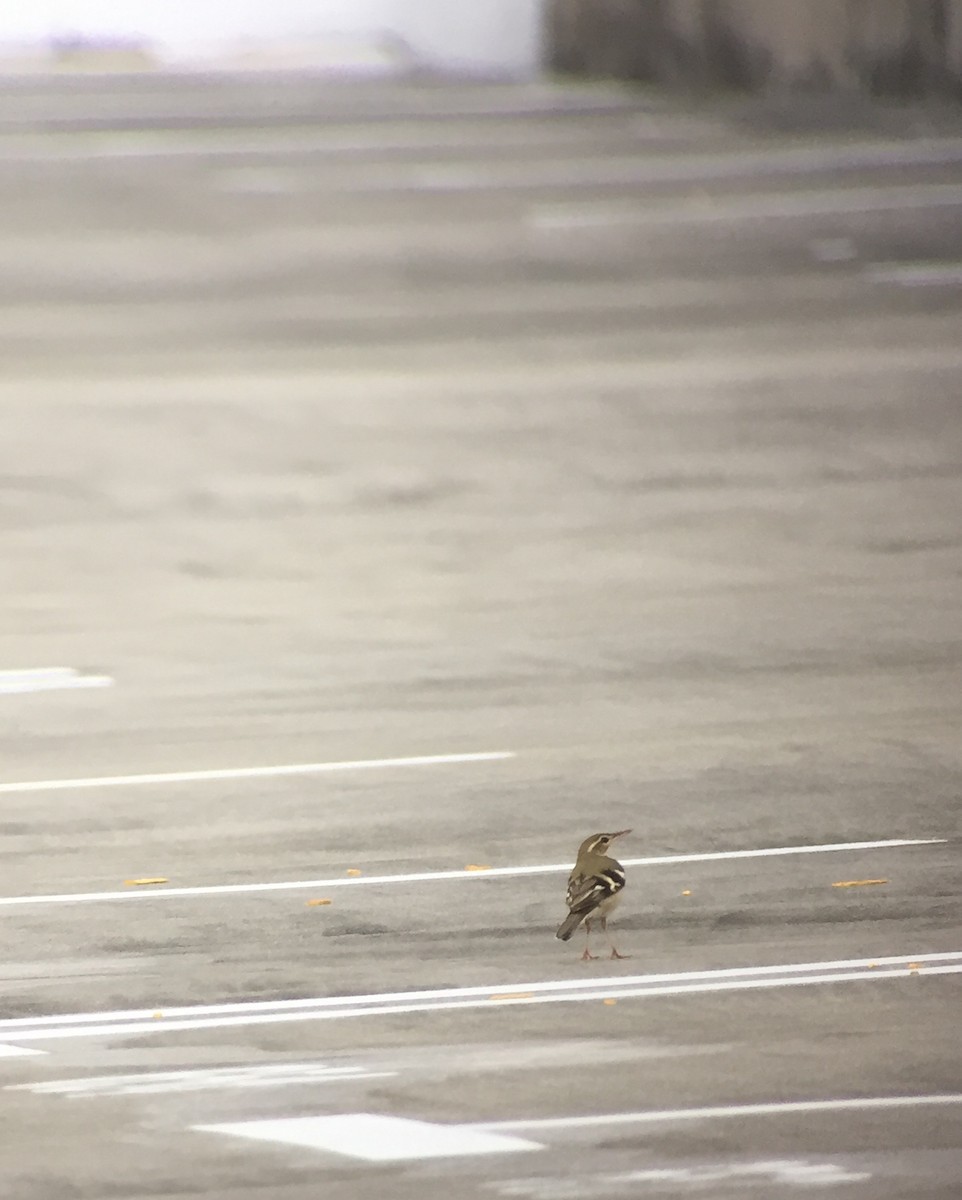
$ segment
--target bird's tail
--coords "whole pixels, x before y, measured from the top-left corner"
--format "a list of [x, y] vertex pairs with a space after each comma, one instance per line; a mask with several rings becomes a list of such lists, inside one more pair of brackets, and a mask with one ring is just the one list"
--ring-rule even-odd
[[566, 918], [559, 927], [556, 933], [556, 937], [561, 940], [565, 941], [569, 940], [584, 918], [584, 914], [572, 912]]

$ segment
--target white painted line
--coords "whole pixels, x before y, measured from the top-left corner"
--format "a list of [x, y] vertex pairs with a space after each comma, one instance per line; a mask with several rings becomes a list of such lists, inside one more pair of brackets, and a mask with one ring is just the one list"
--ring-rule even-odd
[[853, 239], [846, 237], [824, 237], [813, 239], [809, 244], [810, 253], [818, 262], [847, 262], [857, 258], [857, 250]]
[[5, 783], [0, 784], [0, 793], [14, 793], [141, 785], [306, 775], [340, 771], [467, 763], [501, 760], [516, 757], [513, 751], [433, 755], [361, 760], [173, 772]]
[[[543, 1144], [515, 1136], [517, 1132], [543, 1132], [624, 1124], [655, 1124], [766, 1116], [798, 1116], [810, 1113], [878, 1111], [962, 1104], [962, 1094], [940, 1094], [766, 1103], [497, 1122], [451, 1125], [366, 1113], [249, 1121], [193, 1126], [194, 1131], [214, 1133], [335, 1153], [369, 1162], [391, 1162], [547, 1149]], [[786, 1165], [780, 1161], [734, 1168], [737, 1174], [767, 1174]], [[805, 1182], [837, 1182], [831, 1168], [804, 1172]], [[663, 1172], [644, 1172], [623, 1177], [627, 1181], [643, 1180], [647, 1175], [665, 1181]], [[799, 1172], [791, 1172], [791, 1182], [799, 1182]]]
[[537, 231], [549, 232], [585, 228], [627, 225], [674, 225], [722, 223], [742, 220], [787, 219], [843, 213], [906, 211], [962, 206], [962, 187], [956, 184], [932, 184], [913, 186], [848, 188], [790, 193], [758, 194], [734, 197], [707, 197], [701, 202], [685, 201], [672, 204], [617, 204], [608, 202], [546, 205], [531, 208], [526, 219], [529, 227]]
[[[760, 1160], [748, 1163], [721, 1163], [705, 1166], [652, 1168], [615, 1174], [599, 1174], [593, 1178], [601, 1188], [614, 1192], [618, 1185], [622, 1185], [619, 1194], [623, 1194], [625, 1185], [654, 1184], [662, 1192], [668, 1184], [678, 1184], [701, 1190], [706, 1184], [726, 1182], [732, 1184], [739, 1180], [755, 1183], [762, 1179], [773, 1185], [792, 1187], [822, 1188], [849, 1182], [865, 1182], [872, 1178], [872, 1172], [852, 1171], [833, 1163], [815, 1163], [804, 1160], [779, 1159], [775, 1160]], [[522, 1194], [509, 1191], [509, 1195]]]
[[962, 262], [916, 262], [914, 263], [885, 263], [869, 264], [864, 270], [864, 274], [868, 281], [875, 284], [890, 284], [908, 287], [948, 287], [962, 285]]
[[0, 1058], [8, 1058], [25, 1057], [46, 1054], [47, 1052], [32, 1048], [28, 1048], [12, 1045], [0, 1044]]
[[495, 1131], [530, 1130], [534, 1131], [603, 1126], [615, 1124], [654, 1123], [765, 1116], [798, 1115], [812, 1112], [863, 1111], [962, 1104], [962, 1093], [856, 1098], [718, 1106], [557, 1118], [481, 1123], [470, 1127]]
[[[373, 191], [464, 191], [477, 190], [520, 191], [546, 188], [591, 189], [614, 186], [644, 187], [656, 184], [680, 184], [744, 178], [787, 177], [819, 171], [848, 172], [869, 167], [937, 165], [962, 161], [962, 139], [950, 139], [916, 146], [900, 143], [837, 147], [673, 155], [647, 155], [607, 156], [602, 160], [580, 156], [512, 162], [460, 163], [438, 164], [410, 162], [402, 170], [364, 169], [331, 180], [331, 187]], [[960, 189], [954, 184], [904, 185], [899, 207], [918, 207], [910, 203], [910, 192], [920, 196], [939, 187]], [[858, 187], [845, 190], [855, 193], [894, 192], [895, 188]], [[854, 203], [848, 211], [864, 211]], [[827, 189], [819, 194], [824, 198], [833, 194]]]
[[75, 669], [58, 667], [0, 671], [0, 694], [19, 694], [43, 691], [103, 687], [112, 686], [114, 681], [110, 676], [84, 674]]
[[370, 1162], [389, 1162], [537, 1150], [544, 1149], [540, 1144], [516, 1137], [492, 1133], [469, 1126], [445, 1125], [365, 1113], [250, 1121], [222, 1124], [192, 1126], [195, 1131], [216, 1133], [331, 1152]]
[[555, 980], [377, 994], [176, 1007], [166, 1009], [54, 1015], [0, 1020], [0, 1032], [18, 1042], [81, 1037], [112, 1037], [299, 1021], [546, 1003], [668, 996], [868, 980], [926, 978], [936, 975], [962, 973], [962, 951], [888, 957], [631, 976]]
[[[78, 1037], [111, 1038], [259, 1025], [267, 1025], [312, 1020], [340, 1020], [368, 1016], [410, 1015], [415, 1013], [550, 1003], [562, 1003], [606, 999], [632, 999], [731, 991], [771, 989], [777, 987], [904, 978], [920, 974], [905, 965], [895, 969], [874, 969], [833, 974], [829, 973], [807, 976], [717, 981], [671, 986], [637, 987], [584, 991], [573, 989], [567, 993], [548, 995], [503, 994], [471, 1000], [442, 1001], [351, 1006], [349, 997], [345, 1006], [340, 1008], [318, 1006], [311, 1010], [291, 1011], [169, 1021], [161, 1019], [139, 1023], [104, 1024], [23, 1031], [14, 1035], [20, 1040], [59, 1040]], [[962, 973], [962, 964], [928, 967], [924, 977]]]
[[[206, 1090], [229, 1090], [344, 1082], [392, 1077], [398, 1074], [394, 1071], [371, 1071], [355, 1066], [334, 1067], [315, 1062], [285, 1063], [276, 1064], [116, 1075], [46, 1081], [8, 1086], [3, 1090], [28, 1091], [34, 1094], [54, 1094], [74, 1098], [85, 1098], [184, 1093]], [[37, 1050], [22, 1050], [26, 1054], [45, 1053]]]
[[[80, 903], [125, 900], [141, 900], [270, 892], [326, 889], [351, 886], [407, 884], [511, 877], [569, 872], [572, 865], [568, 863], [489, 868], [482, 870], [457, 870], [305, 880], [239, 884], [205, 885], [190, 887], [159, 887], [148, 890], [134, 890], [0, 897], [0, 906], [23, 906], [57, 903]], [[667, 866], [699, 862], [871, 850], [946, 844], [947, 839], [889, 839], [873, 841], [780, 847], [621, 859], [624, 866]]]
[[137, 1021], [147, 1018], [175, 1020], [181, 1017], [299, 1009], [350, 1004], [379, 1004], [384, 1002], [472, 997], [483, 997], [487, 1000], [490, 996], [587, 989], [593, 992], [635, 984], [789, 974], [905, 965], [962, 961], [962, 951], [884, 957], [710, 969], [706, 970], [612, 977], [606, 979], [584, 978], [423, 990], [272, 1001], [259, 1001], [150, 1009], [124, 1010], [108, 1013], [57, 1014], [48, 1016], [0, 1019], [0, 1031], [42, 1025], [63, 1025], [96, 1021]]
[[[553, 148], [564, 131], [553, 129], [535, 139], [534, 152], [524, 164], [494, 161], [469, 173], [465, 165], [451, 162], [448, 177], [437, 167], [433, 176], [438, 186], [470, 186], [488, 183], [501, 189], [515, 187], [685, 181], [756, 175], [781, 175], [820, 171], [948, 164], [962, 161], [962, 140], [951, 137], [888, 142], [870, 141], [832, 146], [793, 147], [780, 150], [715, 151], [690, 154], [653, 154], [585, 159], [577, 143], [566, 157], [546, 158], [538, 151], [546, 145]], [[84, 131], [77, 146], [69, 143], [79, 135], [69, 133], [38, 148], [36, 141], [23, 142], [24, 149], [9, 137], [0, 148], [0, 160], [37, 162], [95, 158], [270, 157], [338, 151], [376, 153], [380, 144], [417, 151], [430, 142], [436, 144], [434, 131], [427, 135], [392, 128], [387, 138], [374, 127], [374, 136], [355, 133], [271, 130], [269, 136], [253, 136], [247, 131], [225, 135], [195, 129], [182, 136], [170, 130], [140, 130], [130, 133]], [[348, 177], [356, 186], [383, 190], [402, 187], [397, 169], [376, 162], [361, 165]], [[542, 114], [528, 110], [516, 115], [502, 109], [498, 116], [538, 119]], [[444, 124], [437, 127], [444, 144], [457, 143]], [[409, 164], [416, 173], [431, 165], [426, 160]], [[475, 113], [447, 115], [473, 122]], [[499, 145], [504, 137], [485, 138], [485, 144]], [[478, 134], [474, 127], [467, 136], [476, 144]], [[679, 128], [673, 116], [669, 131]]]

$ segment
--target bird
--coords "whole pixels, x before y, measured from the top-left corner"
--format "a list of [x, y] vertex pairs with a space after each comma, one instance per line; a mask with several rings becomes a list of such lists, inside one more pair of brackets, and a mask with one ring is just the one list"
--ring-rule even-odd
[[609, 833], [598, 833], [586, 838], [579, 848], [576, 861], [569, 877], [566, 897], [569, 913], [557, 930], [556, 937], [566, 942], [583, 921], [586, 932], [586, 942], [582, 960], [598, 958], [590, 952], [591, 923], [598, 918], [611, 950], [610, 957], [619, 959], [629, 957], [619, 953], [612, 941], [607, 928], [607, 917], [618, 903], [626, 881], [625, 871], [620, 863], [608, 854], [610, 845], [615, 839], [630, 833], [630, 829]]

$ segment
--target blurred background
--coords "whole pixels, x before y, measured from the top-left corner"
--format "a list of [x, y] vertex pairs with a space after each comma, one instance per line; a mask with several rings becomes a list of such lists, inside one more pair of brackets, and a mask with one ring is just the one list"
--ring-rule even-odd
[[[826, 564], [826, 538], [848, 570], [865, 545], [911, 547], [914, 585], [923, 553], [944, 565], [959, 505], [917, 501], [931, 529], [918, 534], [907, 488], [880, 529], [864, 526], [877, 502], [787, 491], [894, 461], [932, 475], [916, 488], [951, 488], [960, 285], [959, 4], [839, 0], [634, 4], [571, 0], [484, 0], [459, 14], [438, 0], [148, 5], [45, 1], [4, 11], [0, 100], [0, 376], [4, 381], [8, 607], [4, 653], [11, 666], [54, 660], [136, 677], [203, 670], [208, 687], [247, 688], [278, 655], [313, 689], [376, 678], [421, 687], [419, 673], [538, 686], [553, 672], [608, 689], [608, 670], [635, 661], [722, 663], [732, 654], [712, 598], [685, 617], [678, 589], [698, 587], [712, 570], [741, 583], [778, 576], [778, 552]], [[810, 647], [785, 612], [754, 624], [757, 654], [832, 655], [853, 636], [895, 636], [899, 622], [839, 609]], [[773, 486], [782, 517], [738, 488]], [[400, 671], [377, 660], [380, 645], [413, 657]], [[869, 574], [910, 560], [873, 549]]]
[[52, 64], [94, 67], [128, 54], [128, 65], [214, 62], [360, 68], [389, 65], [530, 76], [547, 67], [594, 75], [727, 87], [865, 88], [874, 92], [911, 95], [939, 92], [958, 95], [962, 45], [962, 18], [957, 0], [655, 0], [481, 0], [460, 12], [441, 0], [239, 0], [227, 10], [214, 0], [156, 5], [144, 0], [41, 0], [28, 6], [7, 7], [0, 28], [0, 48], [11, 67], [39, 69]]

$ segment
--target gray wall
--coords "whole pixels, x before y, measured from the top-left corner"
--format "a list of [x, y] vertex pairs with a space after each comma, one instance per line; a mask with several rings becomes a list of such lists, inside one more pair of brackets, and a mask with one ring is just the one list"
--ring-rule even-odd
[[557, 70], [708, 87], [842, 89], [903, 96], [946, 93], [962, 96], [962, 0], [546, 0], [546, 56], [548, 65]]

